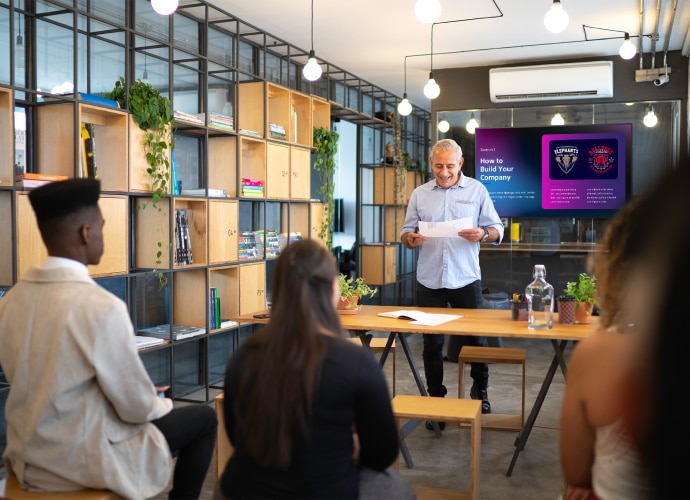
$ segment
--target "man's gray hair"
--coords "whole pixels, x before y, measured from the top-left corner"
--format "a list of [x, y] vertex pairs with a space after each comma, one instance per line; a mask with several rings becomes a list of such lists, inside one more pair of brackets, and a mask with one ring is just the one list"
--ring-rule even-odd
[[436, 152], [457, 152], [457, 156], [458, 160], [462, 157], [462, 151], [460, 146], [452, 139], [442, 139], [435, 143], [432, 147], [430, 157], [433, 157]]

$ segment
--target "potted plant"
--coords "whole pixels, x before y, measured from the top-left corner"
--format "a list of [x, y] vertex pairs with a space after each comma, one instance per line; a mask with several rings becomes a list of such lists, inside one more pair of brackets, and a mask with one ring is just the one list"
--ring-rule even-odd
[[367, 296], [372, 299], [379, 289], [369, 287], [364, 281], [362, 277], [354, 278], [341, 273], [338, 277], [340, 292], [340, 300], [338, 304], [338, 312], [342, 314], [356, 314], [361, 307], [359, 301], [362, 297]]
[[[133, 120], [144, 133], [144, 148], [147, 172], [151, 180], [152, 201], [151, 205], [159, 211], [158, 203], [169, 191], [171, 176], [170, 156], [174, 146], [173, 115], [170, 99], [161, 95], [159, 90], [155, 88], [149, 83], [137, 80], [127, 89], [124, 77], [119, 77], [112, 91], [107, 97], [117, 101], [122, 109], [126, 109], [127, 103]], [[157, 241], [156, 267], [162, 265], [162, 253], [163, 241]], [[160, 286], [164, 287], [168, 280], [159, 269], [153, 269], [154, 274], [159, 278]], [[144, 210], [147, 203], [142, 203], [136, 207]]]
[[596, 277], [588, 275], [587, 273], [580, 273], [578, 277], [578, 281], [567, 282], [564, 291], [566, 297], [571, 297], [575, 299], [575, 321], [578, 323], [589, 323], [596, 301], [595, 295], [596, 291]]

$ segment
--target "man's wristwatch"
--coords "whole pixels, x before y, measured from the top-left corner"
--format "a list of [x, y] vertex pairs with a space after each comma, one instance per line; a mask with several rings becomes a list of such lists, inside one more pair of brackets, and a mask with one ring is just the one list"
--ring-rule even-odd
[[488, 230], [487, 227], [483, 227], [482, 229], [484, 230], [484, 235], [482, 239], [481, 240], [482, 242], [486, 242], [488, 240], [489, 236], [490, 235]]

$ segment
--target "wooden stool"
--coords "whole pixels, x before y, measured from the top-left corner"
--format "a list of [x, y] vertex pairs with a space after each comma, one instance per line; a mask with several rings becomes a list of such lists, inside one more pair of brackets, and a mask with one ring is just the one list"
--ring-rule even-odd
[[466, 498], [479, 499], [481, 435], [481, 401], [477, 400], [430, 397], [426, 396], [396, 395], [392, 401], [393, 410], [399, 429], [401, 419], [424, 420], [451, 422], [468, 425], [470, 432], [470, 487], [468, 492], [457, 492], [453, 490], [426, 488], [414, 488], [421, 497], [441, 499], [448, 498]]
[[107, 490], [97, 490], [91, 489], [66, 492], [59, 492], [53, 493], [28, 491], [22, 488], [18, 480], [15, 476], [11, 475], [6, 479], [5, 494], [3, 498], [10, 500], [17, 500], [32, 499], [37, 500], [41, 499], [50, 500], [122, 500], [122, 497], [111, 491]]
[[224, 394], [220, 393], [215, 397], [214, 402], [218, 423], [217, 429], [216, 452], [216, 473], [218, 478], [220, 478], [229, 460], [234, 452], [234, 448], [230, 442], [226, 432], [224, 420], [224, 411], [223, 407], [224, 401]]
[[464, 369], [465, 363], [476, 363], [516, 364], [522, 366], [522, 381], [521, 414], [506, 414], [494, 413], [482, 415], [482, 428], [519, 431], [523, 427], [525, 408], [525, 349], [519, 348], [486, 347], [472, 346], [463, 346], [460, 352], [458, 360], [458, 398], [465, 398], [464, 377]]
[[[370, 339], [369, 348], [373, 353], [379, 353], [383, 352], [389, 338], [373, 337]], [[395, 382], [396, 365], [395, 352], [395, 341], [393, 341], [390, 349], [389, 354], [392, 358], [392, 393], [394, 397], [396, 393]], [[361, 344], [361, 341], [358, 337], [354, 337], [349, 340]]]

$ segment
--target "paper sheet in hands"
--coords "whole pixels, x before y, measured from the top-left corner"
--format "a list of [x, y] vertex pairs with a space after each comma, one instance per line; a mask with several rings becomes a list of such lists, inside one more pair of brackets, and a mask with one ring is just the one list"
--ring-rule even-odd
[[462, 317], [462, 315], [442, 314], [432, 314], [414, 310], [398, 310], [396, 311], [384, 312], [377, 314], [380, 316], [393, 318], [410, 320], [410, 324], [417, 324], [421, 325], [434, 326], [454, 320]]
[[459, 237], [458, 234], [459, 231], [473, 227], [472, 216], [462, 218], [450, 221], [436, 222], [429, 222], [419, 221], [419, 233], [427, 237]]

